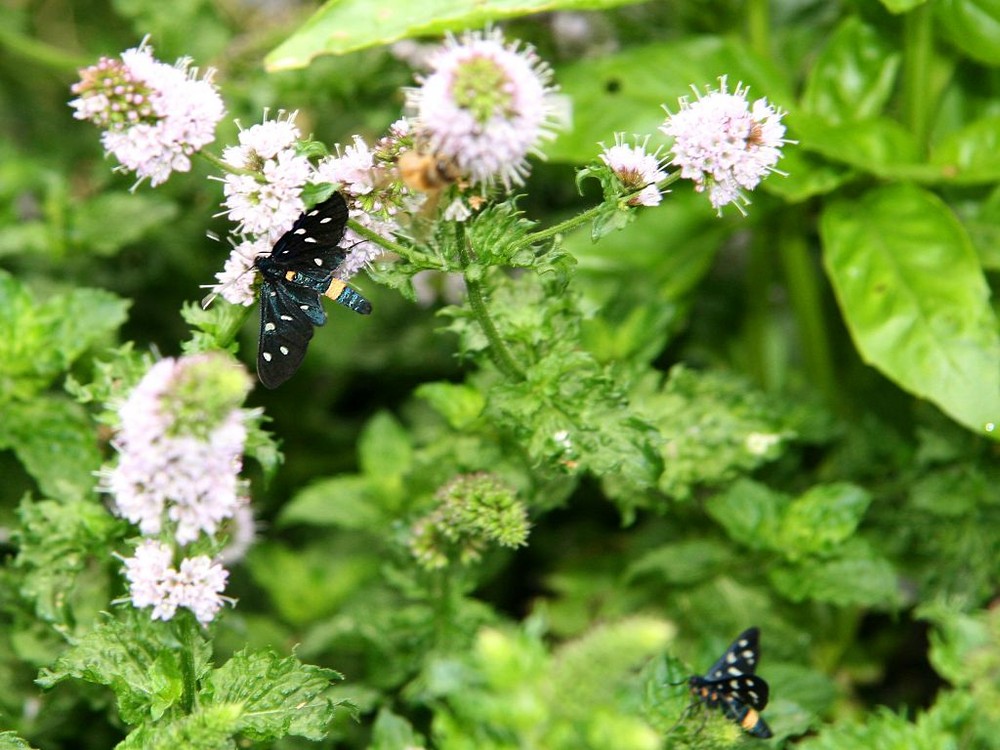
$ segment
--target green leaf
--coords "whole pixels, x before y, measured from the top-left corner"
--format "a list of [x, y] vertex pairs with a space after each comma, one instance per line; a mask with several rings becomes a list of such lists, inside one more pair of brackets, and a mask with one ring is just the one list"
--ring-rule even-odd
[[940, 168], [922, 163], [919, 151], [911, 133], [894, 121], [884, 118], [878, 118], [841, 124], [829, 124], [824, 119], [804, 113], [789, 114], [789, 125], [803, 149], [817, 153], [835, 162], [846, 164], [860, 171], [886, 178], [917, 179], [925, 181], [944, 180], [946, 176]]
[[731, 546], [715, 539], [692, 539], [659, 546], [642, 555], [628, 567], [625, 577], [629, 580], [639, 577], [652, 575], [667, 584], [684, 586], [694, 584], [711, 578], [730, 569], [734, 563], [734, 552]]
[[656, 133], [665, 118], [664, 106], [674, 113], [678, 108], [678, 97], [692, 97], [692, 85], [701, 93], [706, 86], [718, 88], [718, 76], [727, 74], [731, 84], [740, 81], [752, 87], [753, 97], [766, 96], [769, 101], [785, 106], [792, 101], [791, 86], [786, 74], [758, 57], [747, 47], [735, 39], [703, 36], [652, 45], [633, 47], [616, 54], [604, 55], [562, 66], [556, 71], [560, 91], [573, 101], [573, 128], [562, 133], [543, 150], [550, 160], [585, 164], [597, 157], [599, 143], [612, 144], [616, 133]]
[[881, 0], [882, 3], [890, 13], [898, 14], [905, 13], [929, 1], [927, 0]]
[[975, 253], [960, 223], [936, 197], [910, 185], [879, 188], [850, 203], [834, 203], [823, 215], [820, 228], [824, 249], [824, 263], [846, 322], [862, 357], [909, 392], [932, 401], [958, 422], [975, 431], [1000, 437], [1000, 336], [997, 320], [989, 304], [989, 290]]
[[33, 400], [25, 402], [16, 401], [4, 405], [4, 417], [0, 422], [0, 448], [12, 449], [26, 470], [35, 480], [42, 495], [65, 501], [89, 496], [94, 492], [97, 481], [94, 474], [101, 465], [101, 455], [98, 449], [95, 425], [91, 422], [82, 408], [64, 398], [56, 396], [38, 396]]
[[462, 0], [426, 0], [417, 4], [406, 0], [384, 0], [376, 4], [365, 0], [330, 0], [288, 39], [266, 57], [265, 66], [271, 72], [305, 67], [317, 56], [325, 54], [341, 54], [373, 46], [388, 44], [403, 38], [436, 35], [468, 28], [479, 28], [492, 21], [557, 10], [595, 10], [625, 4], [630, 0], [486, 0], [472, 4]]
[[773, 549], [777, 546], [782, 514], [788, 503], [788, 499], [779, 493], [772, 491], [764, 485], [750, 480], [738, 480], [727, 491], [713, 496], [706, 504], [707, 513], [725, 529], [730, 538], [752, 549]]
[[771, 583], [782, 595], [795, 602], [811, 601], [824, 602], [840, 606], [867, 606], [879, 609], [888, 609], [898, 606], [902, 600], [898, 578], [892, 565], [886, 559], [875, 554], [868, 544], [857, 538], [840, 548], [841, 556], [834, 558], [810, 558], [794, 565], [786, 565], [771, 569], [769, 575]]
[[[43, 669], [36, 682], [44, 688], [51, 688], [61, 681], [72, 678], [110, 687], [116, 696], [120, 715], [127, 724], [140, 724], [163, 713], [167, 708], [176, 704], [183, 692], [179, 664], [181, 644], [174, 638], [169, 624], [150, 620], [149, 612], [127, 609], [121, 621], [108, 615], [90, 632], [81, 638], [62, 655], [50, 669]], [[204, 673], [208, 665], [209, 647], [204, 639], [195, 639], [195, 675]]]
[[372, 738], [369, 750], [408, 750], [419, 747], [426, 747], [426, 742], [406, 719], [394, 713], [390, 709], [383, 707], [379, 711], [372, 725]]
[[296, 524], [305, 524], [313, 526], [332, 526], [347, 529], [368, 529], [373, 530], [384, 527], [386, 520], [382, 504], [378, 500], [377, 488], [373, 488], [371, 479], [363, 476], [341, 476], [315, 482], [296, 494], [291, 501], [282, 508], [277, 520], [280, 527]]
[[1000, 116], [990, 116], [972, 122], [961, 130], [950, 134], [933, 149], [930, 161], [941, 169], [942, 173], [948, 176], [949, 181], [958, 184], [996, 183], [1000, 178]]
[[340, 674], [332, 670], [304, 664], [294, 657], [282, 657], [270, 650], [255, 652], [244, 650], [233, 655], [225, 664], [208, 675], [202, 693], [203, 700], [223, 706], [239, 706], [239, 731], [253, 741], [275, 740], [290, 734], [314, 740], [322, 740], [327, 734], [339, 703], [328, 694], [333, 682], [342, 679]]
[[1000, 2], [996, 0], [939, 0], [934, 3], [935, 16], [945, 36], [960, 50], [974, 59], [991, 66], [1000, 65]]
[[480, 390], [468, 385], [439, 382], [422, 383], [415, 391], [415, 395], [425, 400], [440, 414], [445, 418], [450, 426], [457, 430], [461, 430], [469, 426], [479, 418], [485, 406], [485, 399]]
[[963, 686], [997, 684], [996, 677], [1000, 668], [1000, 615], [994, 609], [971, 613], [962, 612], [942, 602], [923, 604], [917, 611], [917, 616], [932, 622], [935, 626], [930, 635], [931, 648], [929, 656], [931, 664], [941, 677], [953, 684]]
[[97, 609], [105, 605], [111, 594], [111, 583], [107, 568], [113, 543], [121, 536], [123, 523], [109, 514], [101, 503], [94, 501], [55, 502], [50, 500], [35, 503], [26, 498], [18, 508], [20, 524], [14, 537], [19, 549], [14, 564], [20, 576], [19, 594], [33, 604], [38, 617], [65, 632], [73, 632], [75, 628], [88, 628], [97, 615]]
[[382, 411], [371, 418], [366, 424], [360, 436], [358, 445], [359, 461], [364, 474], [377, 479], [384, 479], [390, 477], [398, 477], [406, 473], [411, 467], [413, 459], [413, 450], [409, 435], [404, 428], [390, 413]]
[[128, 303], [107, 292], [93, 289], [76, 289], [66, 294], [53, 296], [42, 303], [36, 303], [27, 289], [8, 272], [0, 270], [0, 328], [13, 334], [0, 337], [0, 397], [15, 395], [26, 397], [47, 386], [88, 348], [109, 338], [124, 320]]
[[193, 713], [142, 725], [116, 746], [114, 750], [179, 750], [236, 750], [239, 746], [233, 737], [239, 733], [241, 710], [240, 705], [198, 706]]
[[664, 470], [658, 482], [660, 491], [679, 499], [690, 498], [696, 487], [717, 485], [735, 479], [752, 469], [777, 458], [796, 433], [786, 425], [787, 418], [772, 399], [766, 397], [743, 378], [726, 372], [697, 371], [676, 365], [659, 389], [649, 393], [638, 390], [631, 395], [637, 411], [661, 433], [657, 446], [664, 463]]
[[343, 605], [345, 599], [367, 584], [376, 575], [381, 559], [375, 554], [363, 555], [349, 549], [332, 550], [327, 546], [312, 546], [294, 549], [276, 544], [253, 547], [248, 555], [247, 564], [255, 582], [269, 594], [280, 617], [295, 625], [312, 622], [330, 614]]
[[70, 218], [69, 232], [74, 246], [99, 255], [111, 255], [127, 245], [136, 242], [152, 229], [173, 220], [179, 214], [177, 205], [156, 196], [135, 192], [122, 192], [101, 194], [78, 205]]
[[874, 118], [881, 114], [892, 93], [900, 63], [900, 55], [871, 27], [864, 24], [858, 16], [853, 15], [846, 18], [827, 41], [808, 77], [802, 99], [802, 108], [808, 113], [822, 117], [828, 124], [838, 124]]
[[0, 731], [0, 750], [33, 750], [33, 747], [26, 741], [20, 737], [13, 731]]
[[790, 560], [806, 554], [825, 554], [831, 552], [854, 533], [871, 501], [869, 493], [857, 486], [846, 483], [815, 486], [791, 502], [784, 512], [779, 533], [780, 544], [779, 548]]

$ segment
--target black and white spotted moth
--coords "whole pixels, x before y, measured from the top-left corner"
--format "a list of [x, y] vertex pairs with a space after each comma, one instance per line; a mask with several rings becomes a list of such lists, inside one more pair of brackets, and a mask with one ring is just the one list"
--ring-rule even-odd
[[338, 192], [331, 197], [299, 216], [292, 227], [275, 244], [270, 255], [258, 257], [253, 264], [261, 275], [260, 298], [260, 330], [257, 370], [260, 381], [268, 388], [275, 388], [289, 379], [301, 365], [315, 326], [323, 326], [327, 317], [322, 304], [323, 295], [360, 314], [369, 314], [372, 308], [366, 298], [335, 276], [348, 252], [340, 247], [346, 228], [348, 213], [346, 202]]
[[742, 632], [704, 676], [691, 676], [688, 681], [690, 691], [696, 699], [711, 708], [721, 708], [725, 716], [738, 724], [752, 736], [766, 739], [772, 737], [772, 732], [759, 713], [765, 708], [769, 697], [769, 687], [766, 681], [754, 674], [759, 660], [759, 628], [752, 627]]

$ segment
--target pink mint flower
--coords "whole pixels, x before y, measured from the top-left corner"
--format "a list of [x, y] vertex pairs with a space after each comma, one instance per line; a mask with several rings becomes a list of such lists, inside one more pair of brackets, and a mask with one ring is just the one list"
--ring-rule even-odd
[[289, 229], [305, 208], [301, 192], [312, 175], [313, 167], [307, 158], [298, 154], [297, 147], [300, 132], [294, 124], [295, 113], [279, 113], [278, 119], [265, 121], [239, 132], [239, 146], [229, 146], [223, 151], [222, 160], [240, 172], [228, 174], [223, 178], [226, 214], [238, 224], [237, 232], [258, 235], [267, 235], [274, 241]]
[[132, 557], [123, 559], [126, 579], [129, 583], [131, 603], [137, 608], [153, 607], [151, 618], [166, 621], [173, 618], [178, 608], [188, 608], [203, 626], [213, 620], [225, 601], [233, 601], [222, 596], [229, 574], [222, 566], [203, 555], [182, 559], [179, 569], [173, 567], [173, 550], [168, 544], [152, 539], [144, 539], [137, 547]]
[[617, 134], [614, 146], [604, 148], [599, 158], [611, 169], [626, 190], [639, 190], [628, 199], [631, 206], [654, 206], [660, 204], [662, 196], [657, 184], [668, 176], [662, 167], [662, 161], [659, 155], [659, 149], [651, 154], [646, 151], [648, 138], [633, 145], [625, 144], [621, 134]]
[[212, 80], [213, 72], [210, 68], [200, 80], [197, 69], [190, 67], [190, 60], [185, 58], [171, 66], [155, 60], [152, 48], [144, 42], [139, 47], [125, 51], [118, 60], [103, 57], [96, 65], [80, 70], [81, 80], [72, 86], [72, 92], [78, 95], [70, 104], [77, 119], [89, 120], [104, 129], [101, 142], [107, 153], [114, 155], [119, 162], [119, 170], [134, 172], [141, 182], [147, 178], [154, 187], [165, 181], [173, 171], [190, 171], [190, 156], [213, 140], [216, 126], [224, 114], [223, 102]]
[[472, 184], [489, 185], [499, 181], [506, 189], [522, 184], [529, 170], [526, 156], [537, 153], [540, 142], [553, 136], [558, 117], [550, 68], [539, 59], [531, 47], [521, 47], [519, 42], [506, 43], [498, 30], [466, 33], [459, 39], [449, 36], [443, 46], [427, 59], [431, 72], [422, 78], [420, 87], [407, 91], [407, 104], [413, 110], [418, 137], [426, 142], [428, 151], [454, 162]]
[[719, 91], [709, 89], [704, 96], [695, 91], [697, 101], [690, 103], [686, 97], [679, 99], [680, 111], [668, 115], [660, 130], [674, 139], [670, 164], [681, 169], [681, 177], [693, 180], [698, 192], [707, 191], [712, 205], [721, 213], [722, 206], [732, 203], [743, 213], [749, 201], [743, 191], [753, 190], [769, 172], [782, 173], [774, 167], [781, 156], [781, 147], [789, 141], [784, 138], [785, 128], [781, 123], [784, 112], [769, 105], [763, 97], [750, 104], [747, 99], [750, 90], [739, 83], [733, 93], [728, 93], [726, 77], [721, 77]]
[[[246, 373], [230, 366], [220, 355], [196, 355], [179, 360], [165, 359], [154, 365], [119, 408], [120, 425], [113, 444], [119, 453], [117, 463], [101, 475], [101, 489], [112, 495], [116, 512], [139, 527], [141, 533], [150, 537], [169, 530], [179, 545], [190, 544], [203, 534], [211, 536], [247, 502], [244, 483], [239, 477], [247, 434], [245, 411], [236, 407], [250, 387]], [[200, 387], [216, 395], [222, 405], [199, 403], [205, 397]]]

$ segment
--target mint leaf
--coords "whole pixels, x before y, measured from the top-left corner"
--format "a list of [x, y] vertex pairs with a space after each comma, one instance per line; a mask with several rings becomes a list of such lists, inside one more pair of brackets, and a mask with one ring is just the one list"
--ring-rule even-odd
[[101, 455], [98, 449], [95, 427], [80, 407], [64, 398], [40, 395], [29, 401], [14, 401], [4, 405], [4, 415], [0, 423], [0, 448], [12, 449], [26, 470], [37, 483], [40, 493], [55, 499], [71, 500], [91, 496], [97, 484], [94, 474], [101, 465]]
[[[173, 637], [168, 625], [150, 620], [148, 612], [127, 609], [119, 620], [107, 614], [92, 631], [84, 636], [66, 651], [51, 668], [43, 669], [36, 682], [44, 688], [50, 688], [63, 681], [72, 678], [110, 687], [115, 694], [122, 721], [133, 725], [161, 716], [167, 709], [176, 705], [183, 693], [179, 664], [181, 644]], [[196, 676], [206, 672], [210, 652], [208, 643], [201, 638], [193, 640], [196, 650], [194, 656]]]
[[245, 650], [233, 655], [228, 662], [208, 675], [202, 694], [204, 700], [219, 705], [239, 706], [239, 731], [254, 741], [274, 740], [290, 734], [318, 741], [325, 737], [338, 707], [346, 708], [342, 701], [334, 700], [329, 692], [333, 682], [342, 678], [336, 671], [304, 664], [294, 657], [282, 657], [271, 651], [249, 652]]

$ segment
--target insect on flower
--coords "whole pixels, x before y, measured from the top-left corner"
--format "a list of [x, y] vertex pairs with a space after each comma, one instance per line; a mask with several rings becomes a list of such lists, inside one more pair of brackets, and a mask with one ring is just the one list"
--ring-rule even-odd
[[451, 158], [413, 149], [401, 153], [397, 160], [397, 166], [400, 178], [406, 186], [412, 190], [428, 193], [435, 193], [458, 181], [461, 175], [457, 165]]
[[345, 199], [337, 192], [328, 199], [302, 214], [295, 222], [291, 229], [279, 238], [270, 254], [256, 258], [253, 265], [262, 276], [260, 291], [261, 317], [257, 370], [261, 382], [268, 388], [275, 388], [290, 378], [298, 369], [304, 357], [315, 326], [324, 325], [327, 317], [320, 297], [326, 296], [360, 314], [370, 314], [372, 307], [365, 298], [335, 275], [348, 254], [339, 246], [344, 236], [348, 217], [348, 210]]
[[720, 708], [727, 718], [737, 723], [752, 736], [765, 739], [774, 736], [759, 712], [765, 708], [769, 697], [768, 683], [754, 674], [759, 658], [759, 628], [752, 627], [742, 632], [704, 676], [691, 676], [688, 681], [690, 692], [696, 700], [711, 708]]

